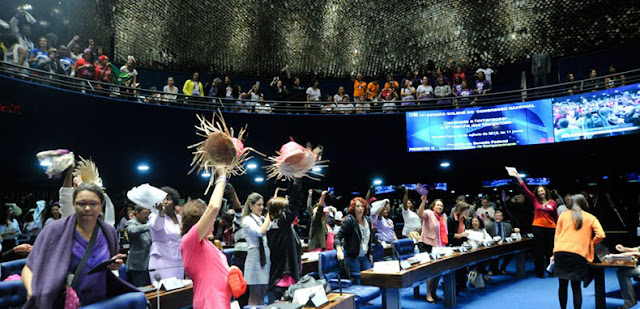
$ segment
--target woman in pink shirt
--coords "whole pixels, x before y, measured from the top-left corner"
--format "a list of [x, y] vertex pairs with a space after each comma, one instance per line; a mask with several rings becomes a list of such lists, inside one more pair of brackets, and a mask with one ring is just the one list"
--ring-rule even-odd
[[224, 168], [216, 171], [218, 177], [215, 182], [215, 186], [208, 205], [191, 199], [183, 208], [182, 240], [180, 247], [185, 272], [193, 280], [193, 309], [230, 309], [231, 297], [231, 291], [228, 284], [229, 266], [225, 255], [212, 243], [205, 238], [213, 232], [215, 220], [220, 210], [227, 180]]
[[[422, 201], [418, 210], [418, 215], [422, 220], [422, 230], [418, 246], [421, 252], [431, 252], [433, 247], [445, 247], [448, 243], [448, 232], [446, 222], [446, 216], [444, 213], [444, 206], [442, 200], [438, 199], [431, 203], [428, 209], [424, 210], [428, 199], [426, 195], [422, 195], [421, 198]], [[427, 281], [427, 294], [426, 298], [427, 302], [432, 303], [439, 299], [436, 294], [436, 290], [440, 277], [435, 278]]]

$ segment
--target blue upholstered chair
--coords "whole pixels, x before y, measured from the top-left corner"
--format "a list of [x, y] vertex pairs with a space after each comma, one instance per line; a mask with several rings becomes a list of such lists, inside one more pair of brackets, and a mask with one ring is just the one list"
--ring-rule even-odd
[[235, 254], [235, 249], [233, 248], [226, 248], [228, 249], [223, 249], [222, 252], [226, 255], [228, 264], [229, 265], [231, 266], [232, 265], [233, 257], [234, 252]]
[[0, 264], [0, 270], [1, 274], [0, 276], [0, 280], [4, 280], [5, 279], [9, 276], [13, 274], [21, 274], [21, 272], [26, 263], [26, 258], [22, 259], [5, 262]]
[[[333, 292], [338, 291], [339, 274], [340, 273], [336, 250], [322, 251], [319, 257], [319, 268], [318, 272], [321, 279], [325, 279], [330, 285]], [[345, 293], [354, 294], [356, 305], [364, 305], [366, 304], [380, 295], [380, 289], [376, 287], [357, 285], [352, 284], [351, 280], [342, 279], [342, 292]]]
[[130, 292], [99, 302], [89, 305], [81, 307], [79, 308], [88, 309], [147, 309], [147, 300], [145, 294], [141, 292]]
[[26, 297], [27, 293], [21, 280], [14, 280], [8, 281], [0, 282], [0, 308], [21, 308], [26, 302]]
[[413, 257], [415, 253], [414, 251], [415, 245], [413, 239], [409, 238], [403, 238], [405, 239], [400, 239], [396, 241], [392, 244], [399, 256], [399, 259], [404, 260]]
[[384, 260], [384, 249], [382, 245], [378, 242], [374, 242], [372, 245], [372, 251], [373, 261], [376, 262]]

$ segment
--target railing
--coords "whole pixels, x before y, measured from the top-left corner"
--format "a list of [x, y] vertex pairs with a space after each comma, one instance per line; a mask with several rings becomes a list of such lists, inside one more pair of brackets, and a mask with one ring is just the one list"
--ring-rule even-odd
[[[636, 69], [591, 79], [545, 86], [535, 88], [515, 90], [462, 97], [454, 97], [404, 100], [387, 101], [383, 100], [363, 102], [348, 102], [354, 106], [338, 106], [332, 111], [328, 112], [324, 104], [333, 104], [329, 102], [313, 102], [235, 99], [190, 96], [182, 94], [167, 93], [160, 91], [130, 87], [50, 73], [45, 71], [17, 66], [13, 64], [0, 61], [0, 75], [16, 78], [69, 91], [73, 91], [143, 104], [160, 105], [199, 110], [212, 110], [219, 109], [230, 112], [283, 113], [308, 114], [352, 114], [395, 113], [420, 110], [449, 109], [472, 106], [480, 106], [529, 101], [589, 92], [593, 90], [599, 90], [605, 89], [605, 80], [615, 78], [617, 82], [616, 86], [620, 86], [619, 76], [625, 75], [625, 84], [631, 84], [640, 82], [640, 69]], [[382, 105], [390, 102], [395, 103], [394, 107]], [[406, 104], [413, 101], [413, 105]]]

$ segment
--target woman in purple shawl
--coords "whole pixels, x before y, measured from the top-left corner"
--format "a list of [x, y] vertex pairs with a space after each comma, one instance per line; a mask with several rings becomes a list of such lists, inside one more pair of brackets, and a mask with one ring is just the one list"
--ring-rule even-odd
[[[56, 301], [62, 294], [68, 274], [75, 272], [84, 254], [94, 228], [98, 228], [97, 235], [94, 248], [82, 272], [76, 291], [81, 305], [88, 305], [124, 293], [137, 291], [134, 287], [114, 276], [111, 271], [100, 271], [90, 275], [86, 273], [101, 262], [110, 258], [120, 258], [119, 247], [115, 230], [112, 226], [103, 222], [99, 217], [102, 211], [105, 199], [101, 188], [93, 184], [85, 183], [77, 187], [73, 193], [73, 203], [75, 210], [75, 214], [47, 225], [36, 240], [31, 253], [22, 272], [22, 279], [27, 291], [27, 302], [23, 308], [54, 308], [58, 306]], [[117, 259], [115, 263], [108, 266], [109, 270], [118, 270], [123, 264], [122, 259]]]

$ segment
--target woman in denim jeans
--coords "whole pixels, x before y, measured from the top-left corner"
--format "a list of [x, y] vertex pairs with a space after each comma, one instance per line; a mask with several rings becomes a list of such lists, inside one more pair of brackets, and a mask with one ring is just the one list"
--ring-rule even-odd
[[[369, 217], [369, 204], [362, 197], [357, 197], [351, 200], [347, 215], [339, 231], [335, 237], [335, 244], [338, 259], [342, 260], [346, 259], [351, 273], [358, 273], [363, 270], [371, 268], [372, 258], [372, 253], [371, 249], [373, 241], [377, 242]], [[360, 284], [360, 277], [353, 278], [355, 284]]]

